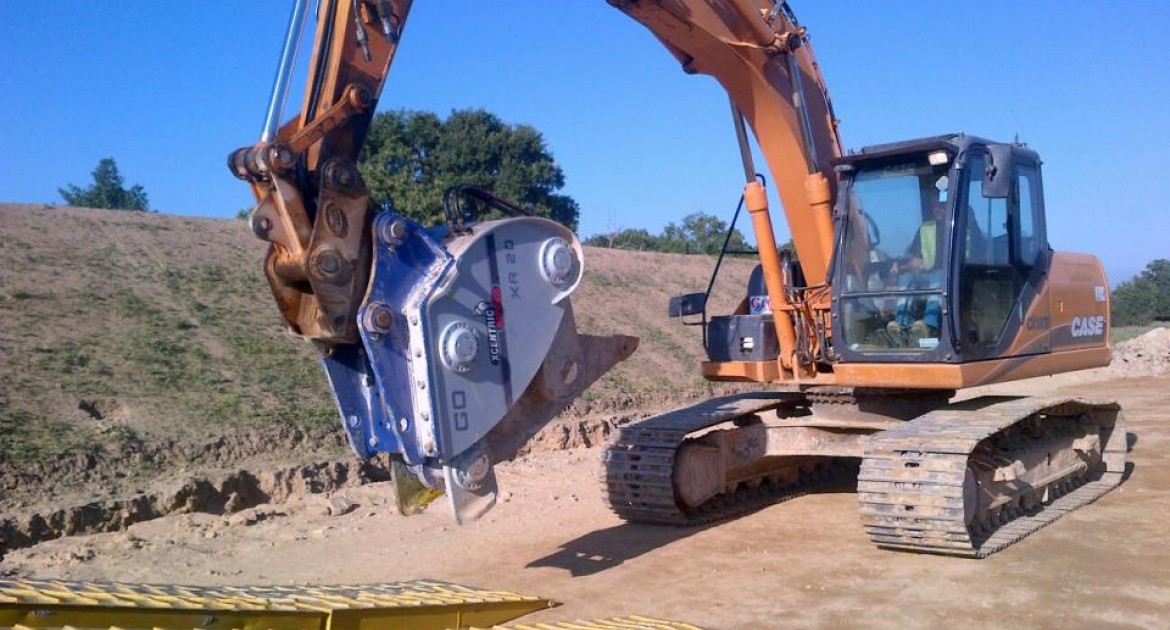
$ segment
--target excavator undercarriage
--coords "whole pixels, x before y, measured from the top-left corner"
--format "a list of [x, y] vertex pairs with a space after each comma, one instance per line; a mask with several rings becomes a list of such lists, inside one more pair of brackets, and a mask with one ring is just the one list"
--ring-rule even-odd
[[[983, 558], [1021, 539], [1069, 511], [1090, 502], [1119, 484], [1125, 469], [1126, 437], [1124, 420], [1118, 405], [1069, 399], [1020, 399], [987, 396], [946, 405], [946, 393], [838, 393], [776, 392], [733, 395], [649, 418], [622, 429], [603, 457], [602, 493], [615, 514], [630, 522], [678, 525], [698, 525], [730, 518], [856, 477], [861, 519], [872, 541], [879, 547]], [[907, 419], [905, 412], [934, 404], [930, 412]], [[872, 409], [883, 409], [897, 415], [884, 415]]]

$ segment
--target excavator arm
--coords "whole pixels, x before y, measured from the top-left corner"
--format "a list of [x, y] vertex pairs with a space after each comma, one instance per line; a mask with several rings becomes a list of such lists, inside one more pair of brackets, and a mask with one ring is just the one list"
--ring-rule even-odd
[[368, 2], [352, 0], [322, 0], [303, 105], [298, 115], [277, 129], [279, 118], [289, 93], [289, 84], [302, 34], [309, 17], [309, 0], [295, 0], [260, 142], [231, 153], [229, 167], [235, 175], [249, 182], [258, 203], [250, 220], [254, 234], [271, 243], [264, 268], [278, 306], [290, 329], [327, 347], [358, 342], [357, 312], [370, 276], [372, 204], [356, 163], [411, 5], [410, 0]]
[[[609, 0], [611, 4], [649, 29], [681, 63], [685, 73], [712, 75], [729, 94], [733, 108], [747, 120], [768, 163], [808, 282], [818, 284], [824, 282], [832, 248], [832, 233], [828, 202], [831, 198], [832, 161], [842, 154], [829, 96], [806, 33], [785, 3], [755, 0], [730, 0], [723, 2], [656, 2]], [[747, 183], [756, 182], [754, 168], [745, 163]]]
[[[647, 27], [680, 62], [685, 72], [710, 75], [718, 81], [730, 97], [746, 179], [744, 195], [750, 215], [779, 344], [780, 360], [765, 375], [752, 370], [760, 367], [711, 362], [703, 366], [707, 377], [777, 382], [816, 376], [814, 360], [832, 355], [827, 342], [831, 335], [828, 275], [835, 237], [831, 210], [837, 182], [831, 164], [843, 153], [829, 94], [804, 27], [800, 25], [787, 3], [769, 0], [681, 1], [609, 0], [612, 5]], [[747, 120], [768, 163], [806, 283], [798, 287], [792, 262], [780, 260], [765, 192], [757, 179], [742, 121]]]
[[[307, 0], [295, 0], [260, 142], [231, 153], [229, 169], [251, 186], [258, 202], [250, 223], [255, 235], [270, 243], [264, 271], [289, 330], [312, 341], [320, 351], [351, 446], [360, 457], [391, 452], [401, 509], [408, 513], [437, 490], [447, 491], [457, 522], [476, 518], [491, 506], [496, 492], [492, 464], [513, 456], [523, 443], [594, 381], [633, 352], [638, 340], [626, 336], [594, 337], [577, 333], [569, 298], [585, 269], [582, 248], [572, 231], [469, 186], [452, 191], [454, 197], [473, 195], [514, 216], [496, 221], [465, 221], [450, 217], [447, 226], [422, 226], [391, 209], [376, 209], [355, 165], [412, 4], [409, 0], [321, 0], [304, 99], [299, 114], [277, 128], [297, 50], [309, 13]], [[755, 175], [743, 121], [751, 126], [769, 163], [809, 286], [824, 286], [833, 244], [831, 161], [841, 153], [830, 101], [806, 35], [785, 3], [755, 0], [610, 2], [649, 29], [690, 73], [710, 74], [728, 91], [740, 140], [747, 184], [745, 189], [783, 354], [773, 381], [813, 371], [810, 348], [827, 326], [828, 299], [808, 299], [806, 287], [795, 287], [778, 256], [765, 193]]]
[[[472, 186], [457, 187], [448, 193], [453, 207], [446, 226], [421, 226], [392, 209], [375, 209], [356, 163], [411, 5], [410, 1], [321, 0], [301, 113], [277, 129], [299, 43], [308, 17], [308, 1], [296, 0], [260, 141], [230, 154], [229, 169], [250, 184], [257, 201], [250, 223], [255, 235], [270, 243], [264, 270], [286, 325], [317, 346], [353, 450], [363, 458], [383, 451], [392, 454], [401, 510], [409, 512], [439, 489], [448, 493], [457, 522], [476, 518], [493, 504], [496, 488], [491, 466], [512, 456], [541, 427], [612, 366], [632, 354], [638, 340], [624, 336], [601, 337], [578, 334], [569, 297], [579, 282], [584, 268], [581, 244], [570, 230]], [[465, 221], [458, 204], [468, 200], [515, 216], [498, 221]]]

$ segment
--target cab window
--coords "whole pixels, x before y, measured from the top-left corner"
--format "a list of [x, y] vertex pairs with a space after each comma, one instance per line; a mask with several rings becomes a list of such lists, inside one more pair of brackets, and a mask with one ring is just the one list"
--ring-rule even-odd
[[1022, 165], [1018, 168], [1017, 177], [1018, 215], [1019, 224], [1018, 253], [1018, 264], [1025, 269], [1035, 265], [1043, 249], [1043, 235], [1040, 227], [1041, 221], [1042, 201], [1039, 197], [1040, 193], [1039, 173], [1037, 167], [1030, 165]]

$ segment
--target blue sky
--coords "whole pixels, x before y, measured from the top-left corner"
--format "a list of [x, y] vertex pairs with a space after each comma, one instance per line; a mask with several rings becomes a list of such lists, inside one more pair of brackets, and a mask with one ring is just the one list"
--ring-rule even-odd
[[[1170, 212], [1162, 163], [1169, 135], [1170, 55], [1163, 30], [1170, 19], [1170, 3], [1148, 0], [1107, 3], [999, 0], [967, 3], [793, 1], [791, 5], [810, 31], [850, 147], [961, 130], [1003, 140], [1018, 135], [1043, 155], [1050, 241], [1057, 249], [1093, 252], [1101, 256], [1113, 282], [1130, 277], [1155, 258], [1170, 257], [1165, 228]], [[8, 1], [0, 27], [0, 80], [6, 99], [0, 122], [0, 201], [61, 203], [56, 189], [67, 183], [85, 184], [100, 157], [114, 156], [128, 182], [145, 185], [154, 208], [165, 212], [227, 218], [252, 202], [247, 187], [227, 174], [227, 152], [256, 140], [287, 16], [289, 3], [211, 0], [195, 3]], [[566, 191], [582, 204], [581, 234], [636, 227], [655, 230], [696, 210], [730, 217], [741, 186], [741, 173], [725, 96], [711, 78], [683, 75], [674, 60], [643, 28], [600, 0], [532, 0], [449, 3], [417, 1], [380, 107], [437, 111], [482, 106], [508, 121], [536, 126], [566, 173]]]

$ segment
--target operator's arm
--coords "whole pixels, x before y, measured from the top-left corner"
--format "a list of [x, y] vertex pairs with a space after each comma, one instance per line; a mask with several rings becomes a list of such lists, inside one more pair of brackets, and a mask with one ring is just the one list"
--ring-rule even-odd
[[906, 258], [894, 260], [891, 266], [891, 274], [896, 275], [903, 273], [920, 269], [923, 264], [923, 258], [921, 248], [921, 230], [916, 232], [914, 238], [906, 251]]

